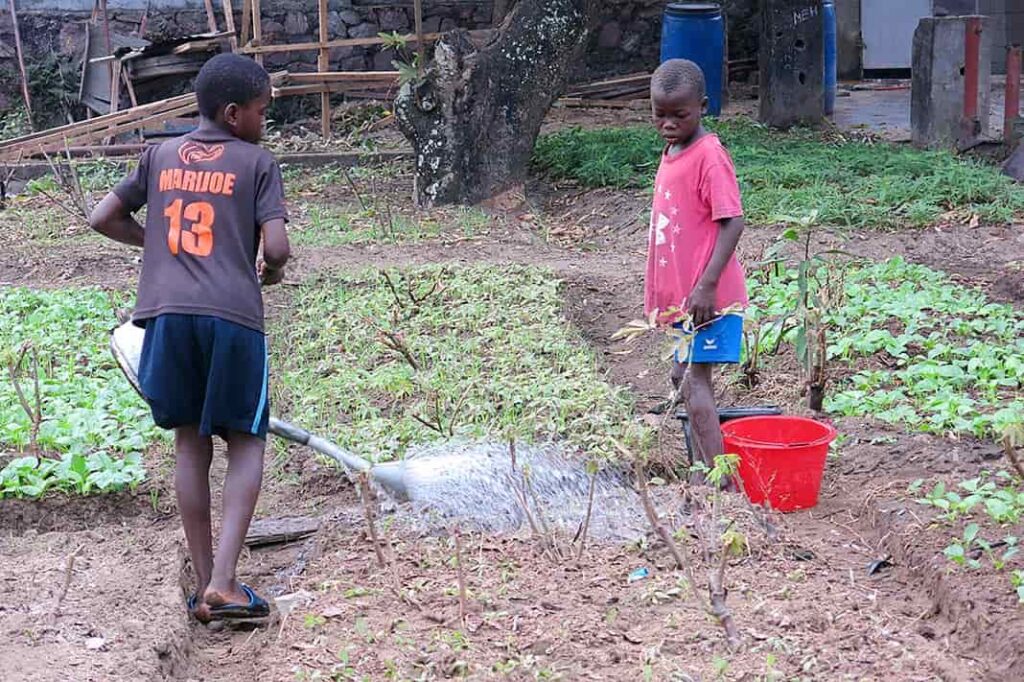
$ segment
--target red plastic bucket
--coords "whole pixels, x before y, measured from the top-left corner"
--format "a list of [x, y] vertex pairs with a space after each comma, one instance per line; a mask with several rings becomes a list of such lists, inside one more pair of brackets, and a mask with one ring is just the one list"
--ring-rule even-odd
[[771, 508], [784, 512], [813, 508], [817, 503], [829, 446], [838, 433], [832, 426], [808, 418], [785, 416], [757, 416], [738, 419], [723, 423], [722, 428], [726, 453], [736, 453], [740, 457], [738, 471], [746, 493], [752, 503], [761, 504], [766, 501]]

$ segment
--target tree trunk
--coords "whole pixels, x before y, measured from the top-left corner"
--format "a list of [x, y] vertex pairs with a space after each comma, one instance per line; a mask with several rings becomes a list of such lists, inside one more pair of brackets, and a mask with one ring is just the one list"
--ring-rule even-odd
[[545, 115], [566, 84], [570, 68], [586, 42], [592, 10], [597, 0], [519, 0], [494, 36], [482, 47], [473, 46], [465, 30], [448, 33], [437, 42], [434, 59], [422, 79], [402, 86], [394, 107], [400, 128], [412, 144], [415, 153], [416, 175], [415, 197], [420, 205], [463, 203], [474, 204], [504, 196], [521, 196], [534, 144]]

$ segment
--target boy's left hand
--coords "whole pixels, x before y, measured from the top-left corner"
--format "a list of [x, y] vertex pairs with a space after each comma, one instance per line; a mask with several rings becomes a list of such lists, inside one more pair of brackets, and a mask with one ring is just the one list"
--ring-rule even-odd
[[284, 278], [284, 268], [269, 268], [266, 263], [261, 261], [258, 268], [258, 274], [262, 285], [267, 286], [279, 284]]
[[689, 310], [694, 327], [698, 328], [713, 321], [716, 315], [715, 307], [716, 301], [716, 287], [701, 283], [698, 283], [690, 295], [689, 306]]

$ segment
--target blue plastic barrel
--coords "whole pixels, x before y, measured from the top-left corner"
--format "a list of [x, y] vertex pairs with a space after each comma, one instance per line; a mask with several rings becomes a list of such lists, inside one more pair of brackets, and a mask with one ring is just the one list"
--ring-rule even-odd
[[837, 91], [837, 21], [834, 0], [823, 0], [824, 40], [824, 112], [827, 117], [834, 114]]
[[720, 115], [722, 107], [724, 48], [725, 44], [724, 27], [721, 6], [716, 3], [669, 3], [664, 12], [661, 48], [661, 62], [678, 58], [688, 59], [699, 65], [704, 72], [709, 102], [708, 113], [712, 116]]

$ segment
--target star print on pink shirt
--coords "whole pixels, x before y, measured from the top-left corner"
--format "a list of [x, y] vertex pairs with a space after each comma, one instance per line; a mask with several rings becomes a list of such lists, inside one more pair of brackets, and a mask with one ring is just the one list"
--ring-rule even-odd
[[[645, 314], [658, 310], [660, 323], [672, 323], [682, 315], [665, 312], [673, 309], [684, 310], [689, 296], [710, 260], [719, 232], [718, 221], [743, 215], [740, 193], [732, 160], [716, 135], [708, 134], [680, 153], [672, 156], [663, 153], [656, 180], [649, 236], [649, 245], [645, 287]], [[721, 311], [736, 304], [746, 308], [748, 301], [744, 273], [734, 253], [722, 273], [717, 288], [716, 308]]]

